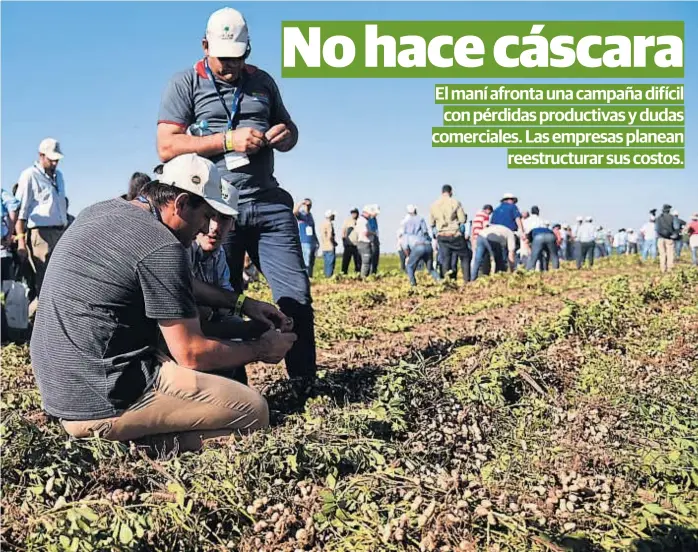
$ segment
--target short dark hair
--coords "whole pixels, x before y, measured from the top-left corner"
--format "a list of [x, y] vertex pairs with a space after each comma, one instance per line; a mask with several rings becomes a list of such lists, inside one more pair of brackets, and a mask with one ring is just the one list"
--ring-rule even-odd
[[12, 187], [12, 195], [16, 195], [19, 184], [17, 181]]
[[357, 213], [358, 215], [359, 211], [358, 208], [354, 208], [352, 209], [351, 209], [350, 213]]
[[189, 205], [194, 209], [198, 208], [206, 202], [202, 197], [185, 190], [166, 184], [164, 184], [156, 180], [152, 180], [145, 184], [139, 193], [149, 199], [156, 208], [161, 208], [165, 206], [169, 203], [175, 200], [177, 196], [183, 193], [188, 194], [189, 200]]
[[139, 172], [134, 172], [129, 181], [129, 185], [126, 200], [132, 200], [142, 193], [141, 192], [145, 185], [151, 182], [151, 178], [147, 174]]
[[452, 193], [452, 186], [447, 184], [446, 184], [442, 186], [442, 193]]
[[535, 215], [539, 215], [540, 213], [539, 207], [535, 205], [531, 207], [531, 214]]
[[486, 204], [483, 206], [483, 210], [488, 210], [492, 211], [494, 210], [492, 205], [490, 204]]
[[160, 163], [153, 168], [153, 173], [159, 175], [161, 175], [163, 172], [164, 168], [164, 164]]

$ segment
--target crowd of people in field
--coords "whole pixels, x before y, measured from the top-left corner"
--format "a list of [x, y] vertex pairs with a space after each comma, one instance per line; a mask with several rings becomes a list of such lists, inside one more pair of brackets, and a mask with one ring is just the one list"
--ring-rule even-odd
[[[270, 74], [247, 62], [251, 51], [247, 24], [241, 12], [225, 7], [210, 15], [202, 43], [203, 57], [169, 79], [163, 92], [154, 140], [161, 163], [149, 173], [135, 173], [123, 195], [88, 206], [74, 218], [68, 214], [67, 185], [58, 166], [64, 155], [59, 141], [49, 137], [39, 144], [37, 161], [21, 173], [13, 193], [2, 192], [3, 330], [31, 330], [31, 363], [44, 410], [75, 438], [92, 436], [186, 450], [198, 449], [204, 440], [263, 428], [269, 424], [268, 404], [259, 392], [247, 385], [247, 368], [255, 363], [285, 363], [292, 390], [303, 395], [317, 376], [315, 328], [310, 282], [318, 247], [322, 250], [326, 275], [333, 275], [337, 242], [333, 223], [337, 213], [328, 211], [317, 235], [308, 198], [296, 205], [274, 176], [274, 155], [294, 149], [300, 135]], [[558, 268], [559, 258], [576, 257], [578, 265], [608, 251], [607, 235], [588, 218], [572, 228], [547, 223], [537, 208], [521, 213], [515, 197], [507, 193], [496, 208], [487, 205], [470, 220], [448, 185], [424, 219], [411, 205], [397, 235], [410, 281], [416, 284], [415, 271], [423, 264], [436, 279], [457, 277], [458, 264], [466, 282], [487, 273], [525, 267]], [[340, 233], [343, 244], [342, 271], [347, 273], [350, 263], [364, 277], [377, 271], [380, 257], [378, 204], [352, 210]], [[631, 231], [618, 232], [610, 244], [616, 252], [658, 249], [663, 269], [670, 270], [678, 237], [688, 232], [695, 259], [698, 217], [684, 227], [667, 205], [637, 241]], [[273, 304], [249, 298], [244, 290], [263, 275], [271, 290]]]
[[[593, 266], [595, 259], [615, 255], [640, 255], [644, 261], [655, 261], [658, 256], [661, 272], [671, 270], [684, 249], [690, 250], [692, 263], [698, 267], [698, 213], [694, 213], [687, 223], [671, 205], [665, 204], [660, 211], [653, 209], [649, 211], [647, 221], [637, 230], [622, 227], [613, 231], [595, 223], [593, 216], [577, 216], [575, 224], [554, 223], [542, 217], [538, 205], [522, 211], [518, 207], [518, 198], [509, 193], [503, 195], [497, 207], [487, 204], [470, 219], [459, 201], [455, 200], [451, 185], [443, 185], [441, 197], [432, 204], [427, 217], [421, 216], [415, 205], [406, 205], [407, 212], [397, 231], [397, 248], [401, 270], [406, 272], [412, 285], [416, 285], [415, 271], [423, 267], [437, 280], [457, 277], [459, 266], [466, 282], [494, 272], [513, 271], [520, 266], [528, 270], [558, 269], [561, 261], [572, 261], [580, 269], [585, 266]], [[343, 249], [341, 271], [346, 276], [353, 260], [354, 270], [363, 277], [376, 273], [380, 256], [380, 241], [377, 218], [380, 213], [379, 205], [365, 205], [362, 210], [352, 209], [340, 230]], [[327, 210], [318, 232], [311, 212], [312, 201], [307, 198], [295, 207], [305, 266], [309, 276], [313, 276], [315, 259], [319, 250], [322, 254], [325, 277], [330, 278], [335, 273], [338, 242], [335, 226], [336, 211]]]

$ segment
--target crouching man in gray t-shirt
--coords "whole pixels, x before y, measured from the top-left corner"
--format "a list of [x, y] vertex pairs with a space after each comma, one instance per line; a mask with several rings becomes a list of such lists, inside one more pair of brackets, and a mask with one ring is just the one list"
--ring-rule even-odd
[[[122, 441], [159, 437], [149, 441], [171, 446], [176, 436], [180, 450], [198, 449], [205, 438], [267, 427], [269, 419], [267, 403], [256, 391], [232, 379], [206, 372], [233, 372], [242, 365], [257, 361], [278, 363], [297, 339], [290, 331], [291, 322], [272, 306], [247, 299], [240, 303], [242, 313], [276, 324], [255, 342], [225, 342], [203, 336], [198, 317], [187, 250], [197, 233], [208, 226], [210, 218], [216, 214], [233, 215], [235, 210], [223, 199], [228, 191], [213, 163], [192, 153], [168, 161], [159, 180], [146, 185], [140, 197], [132, 201], [116, 199], [94, 205], [85, 210], [59, 241], [47, 271], [31, 344], [32, 364], [46, 412], [60, 419], [67, 432], [76, 437], [97, 436]], [[156, 347], [161, 334], [173, 359], [167, 357]]]

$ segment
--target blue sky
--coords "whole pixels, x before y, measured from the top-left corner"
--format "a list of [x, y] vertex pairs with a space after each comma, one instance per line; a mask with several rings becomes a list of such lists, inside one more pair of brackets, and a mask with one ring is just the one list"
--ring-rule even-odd
[[[471, 216], [485, 202], [495, 203], [504, 191], [518, 194], [522, 208], [538, 203], [545, 218], [570, 222], [577, 214], [591, 214], [604, 225], [640, 227], [648, 210], [668, 201], [686, 215], [698, 210], [698, 182], [696, 124], [691, 106], [698, 101], [698, 81], [691, 53], [698, 51], [698, 5], [691, 3], [644, 2], [516, 3], [404, 2], [338, 3], [312, 2], [257, 3], [179, 2], [1, 2], [2, 119], [1, 166], [2, 186], [8, 190], [34, 158], [39, 141], [49, 135], [60, 140], [66, 155], [62, 165], [73, 214], [90, 204], [122, 193], [133, 170], [149, 172], [156, 163], [155, 132], [160, 95], [171, 74], [191, 66], [201, 55], [200, 41], [210, 12], [227, 5], [240, 9], [248, 19], [252, 44], [250, 62], [263, 68], [278, 80], [286, 105], [300, 129], [300, 143], [291, 153], [277, 154], [276, 176], [297, 200], [308, 195], [314, 199], [316, 214], [332, 207], [342, 220], [351, 207], [377, 202], [383, 211], [379, 220], [385, 249], [394, 249], [394, 233], [408, 203], [415, 203], [424, 214], [444, 183], [450, 183]], [[440, 125], [441, 107], [433, 103], [433, 79], [281, 79], [281, 20], [324, 20], [523, 20], [630, 20], [685, 20], [687, 135], [687, 168], [678, 170], [507, 170], [505, 149], [431, 148], [430, 127]], [[439, 78], [441, 82], [463, 82]]]

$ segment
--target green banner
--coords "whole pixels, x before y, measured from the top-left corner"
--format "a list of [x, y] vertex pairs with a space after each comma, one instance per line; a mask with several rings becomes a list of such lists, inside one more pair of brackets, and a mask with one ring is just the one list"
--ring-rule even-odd
[[365, 21], [283, 21], [282, 26], [282, 77], [287, 78], [434, 78], [442, 77], [482, 78], [684, 78], [684, 23], [680, 21]]
[[542, 149], [538, 150], [524, 149], [509, 149], [507, 153], [507, 168], [530, 169], [570, 169], [577, 168], [588, 169], [592, 168], [647, 169], [680, 169], [685, 168], [685, 159], [684, 150], [667, 148], [657, 149], [637, 149], [613, 150], [594, 148], [565, 149]]
[[580, 104], [682, 104], [684, 100], [684, 84], [659, 84], [649, 85], [627, 84], [532, 84], [528, 85], [492, 83], [493, 84], [435, 84], [435, 104], [481, 105], [504, 104], [528, 105], [559, 104], [571, 105]]
[[685, 143], [685, 128], [671, 127], [628, 128], [587, 127], [581, 128], [559, 127], [542, 127], [522, 128], [494, 127], [481, 128], [473, 127], [433, 127], [432, 132], [432, 147], [504, 147], [509, 146], [540, 148], [600, 147], [607, 148], [640, 148], [661, 146], [682, 147]]
[[651, 125], [674, 126], [683, 126], [685, 119], [684, 106], [650, 106], [644, 107], [598, 106], [594, 107], [584, 106], [533, 106], [513, 107], [495, 106], [491, 107], [479, 106], [458, 106], [446, 105], [443, 109], [443, 125], [474, 126], [517, 126], [530, 127], [538, 125], [543, 126], [589, 126], [646, 126]]

